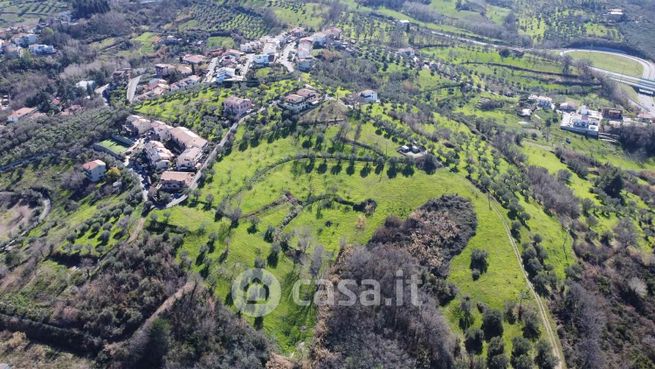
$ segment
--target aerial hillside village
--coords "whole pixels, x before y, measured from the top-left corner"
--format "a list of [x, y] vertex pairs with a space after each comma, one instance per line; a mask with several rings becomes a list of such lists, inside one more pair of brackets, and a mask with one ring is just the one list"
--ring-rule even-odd
[[[446, 369], [641, 369], [655, 367], [655, 43], [655, 9], [644, 1], [408, 0], [0, 0], [0, 369], [110, 368], [115, 369], [229, 368], [238, 369], [429, 368]], [[348, 293], [335, 288], [335, 305], [318, 301], [330, 295], [329, 283], [353, 280], [356, 291], [366, 295], [365, 280], [377, 280], [383, 301], [339, 305]], [[421, 305], [405, 293], [390, 303], [401, 282], [416, 288]], [[277, 297], [271, 309], [249, 304]]]

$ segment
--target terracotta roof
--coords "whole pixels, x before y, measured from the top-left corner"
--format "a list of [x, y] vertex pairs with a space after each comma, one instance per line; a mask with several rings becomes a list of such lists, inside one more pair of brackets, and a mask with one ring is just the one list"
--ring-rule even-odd
[[194, 173], [190, 172], [167, 171], [164, 171], [161, 175], [161, 181], [164, 182], [170, 181], [175, 182], [183, 182], [190, 186], [194, 178]]
[[101, 160], [94, 160], [83, 164], [83, 166], [82, 166], [84, 170], [89, 171], [93, 170], [100, 166], [106, 166], [105, 162], [104, 162]]
[[186, 147], [184, 148], [196, 147], [203, 148], [207, 143], [207, 141], [190, 130], [185, 127], [176, 127], [172, 129], [171, 128], [170, 133], [173, 138], [180, 143]]
[[12, 117], [21, 118], [33, 113], [38, 109], [34, 108], [23, 107], [13, 112], [10, 116]]

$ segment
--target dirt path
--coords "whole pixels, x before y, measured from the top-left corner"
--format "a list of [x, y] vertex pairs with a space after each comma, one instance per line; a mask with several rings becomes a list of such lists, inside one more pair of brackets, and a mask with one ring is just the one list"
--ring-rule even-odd
[[174, 304], [187, 294], [194, 290], [196, 287], [196, 281], [188, 281], [182, 286], [176, 292], [168, 297], [143, 323], [127, 340], [110, 344], [105, 348], [110, 354], [112, 356], [116, 355], [121, 345], [127, 346], [134, 350], [134, 347], [147, 342], [145, 338], [148, 334], [151, 327], [155, 320], [170, 309]]
[[493, 210], [501, 220], [503, 226], [512, 246], [514, 252], [531, 294], [536, 302], [538, 307], [540, 317], [547, 337], [555, 355], [559, 360], [559, 362], [555, 369], [565, 369], [566, 365], [558, 336], [554, 332], [549, 320], [549, 311], [543, 302], [541, 298], [536, 292], [523, 265], [519, 249], [511, 233], [510, 228], [506, 222], [505, 218], [498, 209], [496, 201], [492, 199], [491, 206]]
[[142, 231], [145, 223], [146, 218], [141, 216], [135, 225], [135, 226], [134, 230], [130, 233], [130, 237], [128, 238], [127, 243], [131, 243], [135, 242]]

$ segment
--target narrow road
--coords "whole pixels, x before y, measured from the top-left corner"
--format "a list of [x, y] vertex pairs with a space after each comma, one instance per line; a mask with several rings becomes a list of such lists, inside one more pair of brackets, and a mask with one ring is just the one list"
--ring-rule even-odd
[[[198, 170], [191, 185], [190, 185], [188, 189], [188, 193], [189, 193], [197, 188], [199, 180], [201, 176], [203, 171], [207, 169], [208, 164], [214, 160], [218, 156], [218, 151], [222, 149], [230, 136], [235, 133], [240, 123], [250, 116], [250, 113], [240, 119], [232, 125], [228, 131], [208, 156], [204, 163]], [[187, 194], [173, 200], [165, 206], [169, 208], [178, 205], [188, 198]]]
[[126, 97], [128, 102], [131, 103], [133, 102], [135, 96], [136, 90], [141, 78], [141, 76], [137, 76], [137, 77], [131, 79], [128, 84], [127, 91], [127, 95]]
[[132, 350], [137, 349], [143, 350], [142, 344], [147, 341], [145, 338], [148, 334], [155, 320], [170, 309], [176, 302], [196, 288], [196, 283], [193, 281], [188, 281], [161, 304], [153, 314], [149, 316], [137, 330], [125, 341], [113, 343], [107, 346], [106, 349], [113, 358], [119, 351], [121, 344], [126, 347], [130, 347]]
[[51, 200], [45, 192], [40, 192], [42, 197], [41, 202], [42, 210], [38, 217], [36, 221], [31, 224], [23, 231], [8, 242], [4, 246], [0, 247], [0, 251], [4, 251], [11, 250], [12, 246], [21, 238], [27, 235], [31, 231], [44, 221], [51, 211], [52, 205]]
[[279, 63], [283, 65], [288, 71], [289, 73], [293, 73], [295, 69], [295, 66], [293, 62], [289, 60], [290, 53], [295, 49], [295, 44], [292, 42], [285, 46], [281, 55], [279, 59]]
[[498, 209], [496, 200], [492, 200], [491, 205], [492, 209], [500, 219], [512, 246], [516, 258], [531, 294], [537, 305], [544, 330], [546, 335], [555, 355], [559, 360], [559, 362], [555, 369], [564, 369], [566, 365], [563, 353], [559, 341], [559, 337], [554, 332], [549, 320], [549, 310], [544, 304], [540, 296], [536, 292], [523, 265], [521, 255], [517, 244], [511, 233], [510, 226], [506, 223], [506, 219]]

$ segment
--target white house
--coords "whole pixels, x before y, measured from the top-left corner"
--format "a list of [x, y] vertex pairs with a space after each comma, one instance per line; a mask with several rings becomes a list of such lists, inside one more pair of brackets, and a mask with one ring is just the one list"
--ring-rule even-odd
[[196, 171], [197, 167], [202, 156], [202, 151], [198, 148], [193, 147], [184, 151], [176, 160], [176, 169], [179, 171]]
[[160, 171], [165, 169], [169, 167], [174, 157], [173, 153], [164, 146], [161, 142], [157, 141], [149, 141], [144, 146], [144, 150], [147, 158], [150, 163], [156, 170]]
[[235, 68], [223, 67], [216, 70], [215, 75], [213, 81], [216, 83], [222, 83], [227, 80], [230, 80], [234, 78], [236, 74]]
[[84, 171], [86, 176], [89, 180], [93, 182], [97, 182], [101, 180], [104, 176], [106, 172], [106, 163], [101, 160], [93, 160], [82, 165]]
[[362, 100], [363, 101], [368, 103], [375, 102], [379, 101], [377, 92], [373, 90], [365, 90], [359, 93], [359, 95]]
[[268, 66], [270, 63], [271, 56], [268, 54], [256, 54], [254, 58], [254, 63], [259, 66]]
[[56, 53], [56, 49], [51, 45], [37, 44], [33, 44], [35, 45], [30, 45], [29, 48], [30, 52], [34, 55], [49, 55], [54, 54]]

